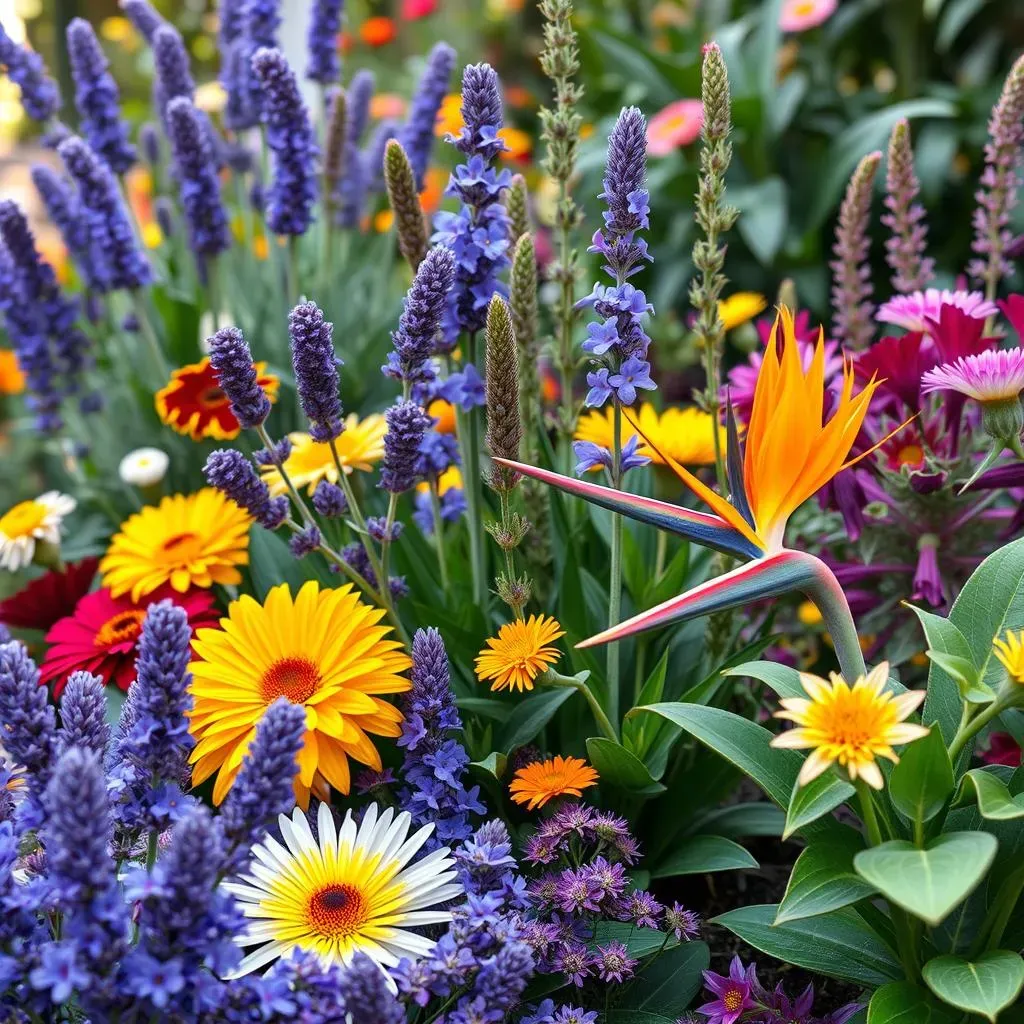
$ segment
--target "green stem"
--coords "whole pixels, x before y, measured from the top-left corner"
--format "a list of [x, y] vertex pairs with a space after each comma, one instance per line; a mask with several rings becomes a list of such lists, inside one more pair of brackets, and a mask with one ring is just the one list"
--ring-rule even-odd
[[[622, 516], [612, 512], [611, 533], [609, 607], [608, 626], [613, 627], [619, 623], [621, 615], [622, 564]], [[607, 705], [613, 721], [618, 721], [620, 658], [619, 643], [613, 642], [607, 646]], [[613, 421], [612, 482], [613, 488], [620, 489], [622, 480], [621, 465], [621, 449], [622, 415], [620, 404], [616, 401], [614, 406]]]
[[1003, 697], [994, 701], [977, 714], [972, 716], [968, 713], [966, 705], [961, 720], [961, 724], [949, 746], [948, 751], [950, 761], [955, 764], [961, 752], [967, 743], [986, 725], [1014, 703], [1014, 700]]
[[975, 946], [971, 951], [971, 958], [986, 948], [990, 950], [998, 948], [1006, 928], [1024, 889], [1024, 864], [1007, 876], [1000, 887], [976, 938]]
[[130, 292], [133, 308], [139, 324], [139, 329], [149, 349], [154, 368], [161, 386], [169, 379], [170, 372], [159, 341], [148, 314], [143, 296], [140, 290], [136, 289]]
[[299, 302], [298, 245], [298, 236], [292, 235], [288, 237], [285, 265], [285, 278], [286, 306]]
[[219, 284], [219, 258], [215, 255], [208, 259], [205, 266], [207, 283], [206, 287], [210, 311], [212, 315], [213, 331], [218, 331], [221, 324], [221, 300]]
[[606, 714], [596, 696], [586, 683], [574, 677], [565, 676], [550, 670], [543, 681], [555, 686], [571, 687], [579, 691], [586, 700], [590, 707], [597, 726], [606, 737], [617, 743], [619, 739], [617, 732], [610, 719]]
[[159, 835], [155, 830], [149, 833], [147, 844], [146, 865], [147, 871], [152, 871], [157, 859]]
[[654, 576], [655, 582], [660, 582], [665, 570], [665, 565], [667, 557], [668, 534], [663, 530], [657, 530], [655, 571]]
[[570, 199], [568, 180], [559, 181], [559, 211], [558, 256], [561, 278], [560, 312], [558, 345], [559, 357], [561, 414], [558, 419], [561, 437], [560, 449], [563, 455], [565, 473], [571, 473], [572, 448], [570, 442], [573, 432], [575, 415], [573, 397], [573, 382], [575, 367], [573, 346], [574, 298], [574, 277], [571, 264], [571, 233], [567, 210]]
[[446, 594], [450, 588], [449, 577], [443, 535], [443, 529], [444, 523], [441, 511], [441, 505], [437, 479], [435, 476], [430, 482], [430, 492], [434, 531], [442, 587]]
[[[284, 467], [284, 460], [275, 460], [275, 465], [292, 499], [304, 522], [308, 526], [315, 526], [315, 521], [307, 506]], [[263, 424], [259, 424], [254, 428], [268, 453], [273, 453], [275, 449], [274, 443]]]
[[[464, 421], [460, 425], [459, 437], [463, 445], [463, 459], [466, 467], [465, 494], [467, 505], [467, 525], [469, 530], [470, 556], [474, 601], [479, 608], [486, 612], [489, 596], [486, 573], [486, 554], [483, 539], [483, 523], [482, 516], [483, 504], [482, 481], [480, 461], [480, 407], [474, 407], [460, 417]], [[468, 338], [468, 361], [475, 364], [476, 354], [476, 334]]]

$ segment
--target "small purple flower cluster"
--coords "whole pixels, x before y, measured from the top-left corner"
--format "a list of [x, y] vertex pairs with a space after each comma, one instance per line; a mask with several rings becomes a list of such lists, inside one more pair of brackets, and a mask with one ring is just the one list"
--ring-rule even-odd
[[247, 512], [266, 529], [275, 530], [285, 521], [289, 512], [288, 500], [283, 496], [271, 497], [267, 484], [257, 475], [251, 462], [238, 449], [217, 449], [208, 456], [203, 471], [208, 483], [223, 492]]
[[344, 151], [344, 173], [338, 182], [336, 198], [337, 210], [335, 219], [338, 226], [344, 228], [355, 228], [359, 226], [363, 215], [370, 173], [359, 144], [369, 122], [370, 110], [375, 84], [373, 73], [366, 69], [360, 69], [353, 76], [347, 91]]
[[48, 74], [42, 58], [29, 48], [16, 44], [0, 26], [0, 65], [4, 66], [8, 78], [20, 87], [21, 103], [29, 117], [41, 123], [48, 121], [59, 110], [61, 99], [57, 85]]
[[456, 51], [445, 42], [439, 42], [430, 50], [425, 68], [412, 99], [407, 120], [398, 133], [398, 137], [408, 157], [414, 176], [417, 189], [423, 191], [426, 172], [429, 165], [435, 134], [434, 129], [441, 104], [447, 92], [456, 58]]

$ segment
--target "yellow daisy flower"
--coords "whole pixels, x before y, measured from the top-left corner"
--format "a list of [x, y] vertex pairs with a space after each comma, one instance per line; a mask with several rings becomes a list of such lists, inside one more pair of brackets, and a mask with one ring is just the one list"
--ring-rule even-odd
[[531, 615], [527, 620], [517, 619], [500, 627], [497, 637], [486, 640], [487, 645], [476, 658], [476, 674], [481, 681], [493, 680], [491, 689], [495, 691], [505, 689], [532, 690], [536, 677], [561, 658], [560, 652], [550, 644], [564, 635], [564, 631], [553, 617]]
[[[641, 440], [636, 453], [649, 457], [654, 465], [665, 465], [663, 454], [684, 465], [713, 465], [715, 458], [713, 426], [713, 416], [695, 407], [670, 408], [659, 414], [653, 405], [644, 402], [632, 415], [643, 434], [660, 450], [655, 452]], [[574, 440], [588, 441], [610, 450], [614, 440], [614, 409], [611, 403], [602, 409], [589, 411], [579, 419]], [[621, 440], [623, 445], [639, 431], [624, 417], [621, 426]], [[726, 446], [725, 426], [719, 426], [719, 434], [722, 451]]]
[[584, 759], [556, 756], [555, 758], [531, 763], [517, 771], [510, 786], [511, 799], [518, 804], [527, 804], [529, 811], [543, 806], [551, 799], [565, 795], [581, 796], [583, 789], [595, 785], [598, 780], [598, 774]]
[[998, 638], [993, 641], [994, 654], [1005, 668], [1010, 679], [1019, 684], [1024, 684], [1024, 630], [1015, 632], [1009, 629], [1003, 638]]
[[[387, 431], [386, 419], [380, 414], [372, 414], [361, 420], [353, 413], [346, 417], [344, 430], [335, 442], [340, 462], [347, 476], [355, 470], [368, 471], [384, 456], [384, 437]], [[306, 485], [309, 494], [313, 493], [321, 479], [325, 479], [332, 483], [338, 483], [338, 471], [329, 444], [314, 441], [309, 434], [299, 432], [288, 435], [293, 447], [284, 465], [284, 470], [298, 489]], [[287, 489], [280, 472], [275, 466], [264, 466], [261, 470], [273, 496], [285, 494]]]
[[757, 293], [747, 292], [739, 292], [718, 301], [718, 314], [723, 323], [725, 331], [729, 331], [751, 320], [762, 312], [767, 306], [767, 301], [764, 296]]
[[348, 964], [357, 952], [367, 955], [383, 968], [396, 966], [403, 957], [416, 960], [430, 953], [436, 941], [408, 928], [450, 922], [453, 915], [438, 906], [462, 894], [450, 849], [444, 846], [410, 864], [434, 828], [428, 824], [409, 836], [411, 815], [370, 804], [357, 827], [350, 809], [338, 831], [328, 803], [319, 804], [316, 838], [302, 810], [278, 818], [283, 843], [269, 837], [253, 849], [250, 869], [241, 879], [223, 884], [252, 922], [238, 940], [242, 946], [260, 945], [244, 958], [233, 976], [242, 976], [298, 949], [312, 951], [326, 964]]
[[847, 770], [850, 780], [862, 779], [876, 790], [883, 787], [883, 776], [876, 762], [879, 756], [898, 763], [893, 746], [911, 742], [927, 734], [929, 728], [903, 721], [924, 701], [925, 691], [909, 691], [897, 696], [885, 691], [889, 669], [888, 662], [882, 662], [865, 677], [859, 678], [852, 686], [836, 673], [832, 673], [830, 681], [805, 673], [800, 673], [800, 681], [809, 698], [785, 698], [780, 702], [784, 710], [775, 713], [775, 717], [792, 721], [799, 726], [774, 737], [771, 746], [787, 749], [811, 749], [798, 776], [798, 785], [805, 785], [836, 763]]
[[33, 562], [38, 544], [59, 545], [62, 520], [76, 508], [75, 499], [51, 490], [35, 499], [23, 501], [15, 505], [0, 517], [0, 568], [14, 573]]
[[231, 787], [266, 708], [280, 697], [306, 708], [307, 726], [294, 783], [297, 802], [307, 808], [311, 789], [324, 799], [328, 794], [328, 784], [346, 795], [350, 787], [349, 757], [378, 771], [383, 764], [369, 735], [399, 737], [402, 712], [375, 695], [405, 692], [412, 684], [402, 675], [412, 664], [399, 642], [388, 638], [392, 627], [379, 624], [385, 610], [364, 605], [350, 584], [322, 591], [316, 581], [307, 581], [294, 598], [287, 583], [271, 589], [262, 605], [247, 595], [231, 603], [220, 629], [199, 629], [193, 643], [191, 732], [197, 742], [190, 756], [195, 786], [217, 772], [212, 801], [219, 805]]
[[167, 496], [157, 506], [147, 506], [122, 523], [120, 532], [114, 536], [100, 565], [104, 583], [115, 598], [128, 592], [135, 603], [168, 581], [175, 591], [183, 593], [193, 586], [208, 588], [215, 584], [228, 585], [241, 583], [242, 577], [237, 567], [248, 563], [250, 516], [217, 489], [205, 488], [193, 494]]

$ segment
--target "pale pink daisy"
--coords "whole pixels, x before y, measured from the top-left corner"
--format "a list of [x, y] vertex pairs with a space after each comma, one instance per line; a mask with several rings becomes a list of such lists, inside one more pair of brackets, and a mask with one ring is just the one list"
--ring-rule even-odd
[[904, 295], [897, 296], [880, 306], [876, 314], [876, 319], [912, 331], [930, 333], [932, 329], [931, 321], [939, 322], [941, 307], [953, 306], [974, 319], [985, 319], [999, 312], [995, 303], [987, 300], [981, 292], [930, 288], [924, 291], [917, 291]]
[[702, 102], [698, 99], [681, 99], [671, 103], [649, 119], [647, 153], [652, 156], [666, 156], [678, 148], [688, 145], [696, 140], [701, 131], [703, 112]]
[[838, 0], [785, 0], [780, 13], [779, 26], [784, 32], [802, 32], [819, 26], [829, 19], [835, 12], [838, 6]]
[[960, 358], [950, 363], [946, 363], [924, 373], [922, 377], [922, 393], [929, 393], [941, 390], [953, 390], [982, 403], [1003, 402], [1016, 399], [1024, 388], [1024, 349], [1015, 348], [1006, 350], [990, 350]]

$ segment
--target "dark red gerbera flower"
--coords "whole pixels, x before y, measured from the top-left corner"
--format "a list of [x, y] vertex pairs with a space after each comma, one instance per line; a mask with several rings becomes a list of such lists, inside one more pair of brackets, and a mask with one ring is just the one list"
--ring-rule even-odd
[[62, 571], [50, 571], [31, 581], [14, 595], [0, 602], [0, 623], [10, 627], [46, 632], [60, 619], [72, 614], [79, 601], [89, 590], [97, 571], [99, 557], [92, 557], [69, 565]]
[[137, 602], [132, 601], [127, 594], [115, 599], [105, 587], [82, 598], [72, 614], [55, 623], [45, 638], [49, 646], [40, 668], [40, 681], [44, 684], [54, 683], [54, 694], [58, 699], [69, 674], [80, 669], [102, 677], [104, 684], [112, 684], [126, 692], [135, 678], [136, 647], [148, 606], [167, 597], [186, 610], [193, 633], [199, 628], [216, 626], [219, 619], [213, 596], [208, 590], [194, 588], [181, 595], [166, 584]]

